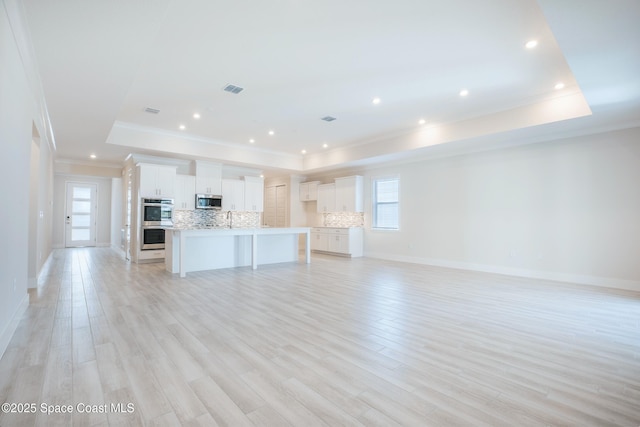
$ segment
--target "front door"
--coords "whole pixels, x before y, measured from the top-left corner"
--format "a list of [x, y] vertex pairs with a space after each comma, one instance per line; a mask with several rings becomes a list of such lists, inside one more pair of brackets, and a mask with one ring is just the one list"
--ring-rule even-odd
[[96, 246], [96, 223], [97, 201], [97, 184], [81, 183], [68, 182], [66, 191], [65, 238], [65, 247], [73, 247]]

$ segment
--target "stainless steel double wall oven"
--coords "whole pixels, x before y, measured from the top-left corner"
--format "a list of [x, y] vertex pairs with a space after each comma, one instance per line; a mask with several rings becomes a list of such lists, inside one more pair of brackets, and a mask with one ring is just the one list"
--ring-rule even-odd
[[159, 198], [143, 198], [141, 202], [141, 250], [156, 250], [165, 248], [165, 228], [173, 226], [173, 219], [174, 203], [173, 199]]

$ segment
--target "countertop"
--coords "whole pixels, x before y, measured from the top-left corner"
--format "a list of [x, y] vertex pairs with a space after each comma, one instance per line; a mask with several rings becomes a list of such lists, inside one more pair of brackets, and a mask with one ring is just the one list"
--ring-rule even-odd
[[312, 227], [232, 227], [234, 228], [226, 227], [167, 227], [166, 231], [183, 232], [199, 232], [206, 233], [206, 232], [222, 234], [270, 234], [293, 233], [305, 233], [310, 231]]
[[314, 226], [312, 228], [316, 229], [314, 228], [340, 229], [344, 229], [359, 228], [363, 228], [363, 226]]

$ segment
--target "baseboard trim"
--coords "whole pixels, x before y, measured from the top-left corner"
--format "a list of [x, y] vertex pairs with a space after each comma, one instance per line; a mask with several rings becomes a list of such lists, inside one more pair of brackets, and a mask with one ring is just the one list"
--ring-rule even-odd
[[629, 280], [595, 276], [533, 270], [519, 268], [498, 266], [437, 259], [385, 254], [381, 253], [366, 253], [365, 256], [372, 258], [411, 263], [456, 269], [483, 272], [528, 278], [602, 287], [612, 288], [631, 291], [640, 292], [640, 281]]
[[29, 294], [25, 293], [24, 297], [18, 305], [13, 315], [9, 321], [6, 327], [0, 335], [0, 359], [3, 356], [29, 304]]
[[45, 261], [42, 265], [40, 271], [39, 271], [37, 280], [36, 287], [43, 283], [47, 274], [48, 274], [49, 270], [51, 266], [53, 251], [50, 251]]
[[[100, 243], [96, 243], [95, 247], [108, 247], [112, 246], [110, 242], [98, 242]], [[54, 244], [53, 246], [52, 244], [52, 249], [63, 249], [67, 248], [63, 245], [59, 244]]]

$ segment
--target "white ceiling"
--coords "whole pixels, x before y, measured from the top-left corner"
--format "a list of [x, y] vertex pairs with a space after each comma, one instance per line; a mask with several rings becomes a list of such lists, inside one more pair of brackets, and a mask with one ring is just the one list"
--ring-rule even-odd
[[[95, 153], [96, 163], [119, 164], [131, 152], [188, 158], [203, 158], [255, 167], [274, 173], [289, 171], [305, 173], [408, 156], [476, 150], [640, 124], [640, 3], [636, 0], [564, 0], [489, 0], [481, 2], [462, 0], [337, 1], [307, 2], [288, 0], [109, 0], [23, 0], [57, 146], [57, 159], [84, 163]], [[245, 88], [237, 95], [221, 90], [229, 83]], [[530, 39], [538, 40], [539, 46], [529, 50], [523, 46]], [[144, 112], [147, 106], [161, 111], [155, 115]], [[328, 115], [338, 118], [331, 123], [319, 119]], [[462, 88], [470, 90], [467, 98], [458, 96]], [[554, 90], [557, 81], [566, 84], [563, 90]], [[373, 97], [380, 97], [381, 103], [373, 106]]]

